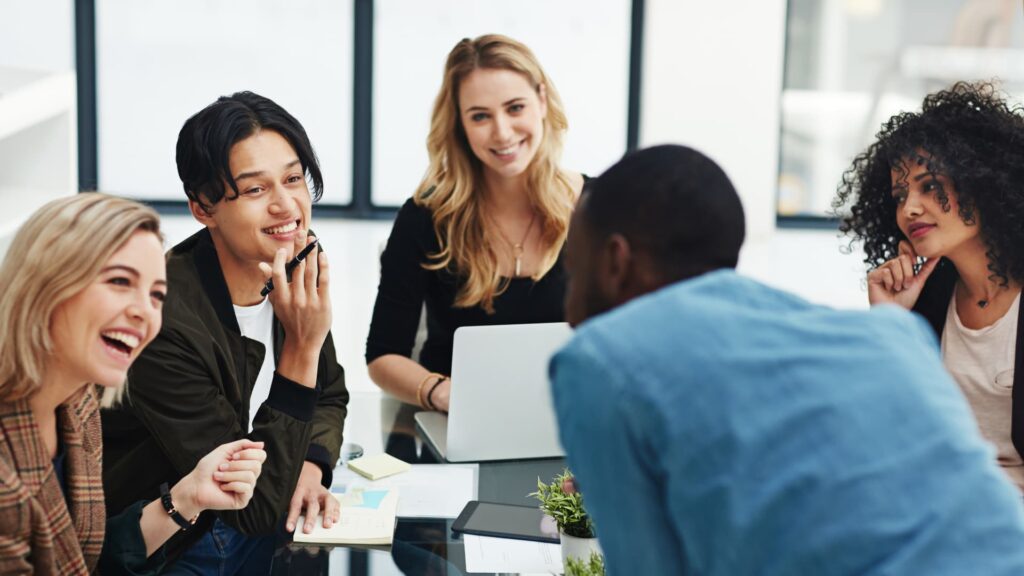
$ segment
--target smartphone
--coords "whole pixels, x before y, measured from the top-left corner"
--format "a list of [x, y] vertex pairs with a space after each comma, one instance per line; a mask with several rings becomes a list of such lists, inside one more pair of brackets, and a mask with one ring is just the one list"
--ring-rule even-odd
[[559, 544], [559, 538], [556, 525], [551, 519], [547, 519], [539, 508], [533, 507], [475, 501], [469, 501], [452, 526], [452, 532], [486, 536], [510, 538]]

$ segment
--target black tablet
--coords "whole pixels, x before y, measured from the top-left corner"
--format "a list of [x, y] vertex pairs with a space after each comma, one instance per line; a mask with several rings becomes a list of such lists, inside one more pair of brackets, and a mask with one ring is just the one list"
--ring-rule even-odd
[[549, 519], [545, 522], [545, 517], [540, 508], [475, 501], [470, 500], [452, 526], [452, 532], [487, 536], [518, 539], [552, 543], [560, 543], [555, 523]]

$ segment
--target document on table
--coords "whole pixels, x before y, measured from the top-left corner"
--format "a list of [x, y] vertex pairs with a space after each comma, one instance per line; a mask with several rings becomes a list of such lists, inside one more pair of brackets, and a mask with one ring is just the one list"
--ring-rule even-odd
[[391, 545], [396, 523], [396, 513], [400, 499], [396, 489], [366, 489], [354, 488], [343, 494], [331, 494], [340, 503], [340, 513], [338, 521], [330, 528], [323, 528], [323, 514], [318, 515], [313, 532], [309, 534], [303, 533], [304, 516], [299, 516], [293, 536], [295, 542], [300, 543], [329, 544]]
[[[356, 488], [397, 488], [401, 494], [397, 514], [399, 518], [457, 518], [468, 502], [477, 498], [478, 464], [414, 464], [409, 471], [374, 481], [353, 474], [343, 481], [349, 490]], [[336, 469], [335, 474], [339, 473], [340, 469]]]
[[560, 545], [532, 541], [487, 537], [468, 534], [462, 536], [464, 543], [466, 572], [531, 573], [560, 574], [564, 571], [561, 556]]

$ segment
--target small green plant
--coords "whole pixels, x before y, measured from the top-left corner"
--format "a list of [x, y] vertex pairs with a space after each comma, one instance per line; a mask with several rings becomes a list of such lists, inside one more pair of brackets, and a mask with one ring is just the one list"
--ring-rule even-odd
[[592, 552], [588, 560], [577, 559], [573, 557], [569, 557], [566, 562], [565, 571], [566, 576], [605, 576], [605, 565], [603, 556], [596, 552]]
[[591, 538], [595, 537], [593, 524], [584, 508], [582, 494], [576, 488], [574, 477], [566, 468], [561, 475], [556, 476], [550, 484], [544, 484], [538, 476], [537, 486], [538, 490], [530, 495], [538, 499], [540, 503], [540, 509], [555, 520], [561, 533], [580, 538]]

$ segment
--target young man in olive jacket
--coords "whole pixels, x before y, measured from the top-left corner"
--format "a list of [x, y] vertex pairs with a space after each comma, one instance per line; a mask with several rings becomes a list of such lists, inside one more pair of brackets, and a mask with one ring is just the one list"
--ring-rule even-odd
[[[168, 293], [161, 332], [133, 365], [123, 405], [104, 411], [104, 484], [109, 512], [116, 513], [132, 501], [159, 497], [162, 483], [172, 484], [214, 447], [231, 439], [246, 437], [266, 443], [267, 458], [250, 503], [245, 509], [203, 517], [177, 540], [177, 560], [169, 572], [236, 574], [268, 573], [277, 529], [292, 530], [301, 511], [307, 516], [303, 530], [310, 531], [319, 511], [326, 527], [337, 520], [338, 504], [328, 491], [340, 448], [348, 396], [329, 330], [331, 317], [327, 255], [317, 248], [286, 278], [285, 263], [309, 242], [311, 203], [322, 195], [322, 175], [306, 133], [299, 122], [274, 102], [244, 91], [220, 99], [186, 121], [177, 143], [177, 164], [192, 214], [205, 228], [173, 248], [167, 255]], [[268, 278], [274, 279], [274, 289], [267, 298], [260, 293]]]

